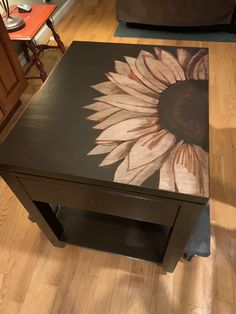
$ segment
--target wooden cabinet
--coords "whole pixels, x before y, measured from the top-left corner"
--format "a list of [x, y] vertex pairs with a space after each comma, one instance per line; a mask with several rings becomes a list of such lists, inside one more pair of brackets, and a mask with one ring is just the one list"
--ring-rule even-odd
[[21, 94], [27, 85], [26, 80], [24, 77], [24, 74], [13, 46], [5, 27], [2, 19], [0, 15], [0, 131], [19, 104], [19, 98]]

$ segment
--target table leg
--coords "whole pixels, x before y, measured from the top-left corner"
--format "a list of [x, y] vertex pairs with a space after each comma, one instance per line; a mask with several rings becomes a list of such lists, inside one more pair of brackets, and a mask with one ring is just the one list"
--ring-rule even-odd
[[65, 243], [60, 240], [62, 235], [64, 231], [62, 226], [51, 208], [49, 204], [38, 202], [34, 202], [30, 197], [25, 189], [21, 183], [19, 178], [13, 174], [9, 174], [6, 172], [0, 172], [4, 180], [14, 193], [25, 208], [33, 218], [43, 232], [49, 240], [54, 246], [60, 247], [64, 247]]
[[58, 46], [62, 53], [66, 52], [65, 51], [65, 47], [58, 34], [55, 30], [53, 24], [49, 18], [46, 23], [47, 25], [51, 30], [55, 40], [57, 42]]
[[30, 62], [31, 60], [29, 53], [28, 47], [25, 41], [23, 41], [22, 44], [24, 55], [27, 62]]
[[31, 41], [28, 41], [27, 44], [31, 51], [32, 51], [34, 60], [36, 64], [36, 66], [38, 69], [40, 73], [40, 76], [43, 82], [46, 80], [47, 76], [46, 72], [45, 72], [43, 64], [39, 58], [37, 48], [35, 44]]
[[163, 260], [163, 267], [165, 271], [169, 272], [173, 272], [178, 262], [183, 255], [184, 249], [190, 236], [197, 221], [201, 213], [205, 206], [201, 204], [188, 203], [185, 205], [181, 205], [178, 212], [175, 222], [172, 228], [172, 230]]

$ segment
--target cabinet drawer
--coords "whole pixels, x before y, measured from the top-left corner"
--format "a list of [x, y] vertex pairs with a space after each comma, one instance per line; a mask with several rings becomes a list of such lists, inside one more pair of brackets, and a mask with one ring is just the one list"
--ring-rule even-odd
[[177, 201], [169, 199], [131, 192], [126, 192], [119, 190], [92, 185], [79, 183], [53, 180], [46, 178], [42, 178], [38, 179], [21, 177], [20, 180], [27, 192], [34, 201], [39, 201], [43, 202], [61, 204], [65, 206], [98, 212], [117, 216], [127, 218], [154, 223], [162, 224], [168, 226], [172, 226], [174, 222], [178, 209], [179, 205]]

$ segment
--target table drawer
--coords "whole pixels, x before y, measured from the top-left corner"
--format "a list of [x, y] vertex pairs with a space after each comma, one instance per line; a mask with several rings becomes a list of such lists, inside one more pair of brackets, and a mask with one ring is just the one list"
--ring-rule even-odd
[[29, 195], [33, 200], [50, 203], [59, 203], [65, 206], [98, 212], [148, 222], [162, 224], [168, 226], [172, 226], [174, 222], [179, 206], [179, 202], [169, 199], [131, 192], [127, 192], [120, 190], [92, 185], [84, 184], [73, 182], [66, 182], [48, 179], [48, 178], [38, 179], [21, 177], [19, 179]]

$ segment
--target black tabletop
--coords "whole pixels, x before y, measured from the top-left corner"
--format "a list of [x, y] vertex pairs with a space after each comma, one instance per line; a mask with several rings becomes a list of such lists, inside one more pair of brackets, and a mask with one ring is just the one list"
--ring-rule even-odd
[[[94, 182], [109, 182], [116, 185], [114, 178], [118, 168], [124, 162], [124, 158], [128, 159], [128, 151], [121, 150], [120, 154], [124, 155], [114, 163], [100, 166], [109, 152], [102, 154], [90, 153], [96, 145], [105, 146], [110, 145], [114, 148], [125, 142], [132, 146], [137, 142], [137, 138], [127, 137], [123, 134], [119, 140], [109, 140], [109, 134], [107, 143], [101, 134], [104, 130], [95, 127], [106, 119], [101, 117], [99, 121], [88, 117], [97, 112], [85, 107], [90, 104], [99, 103], [107, 104], [107, 109], [111, 109], [110, 116], [125, 108], [111, 106], [105, 99], [100, 98], [105, 95], [98, 91], [99, 86], [95, 89], [90, 86], [109, 81], [105, 73], [123, 71], [120, 76], [124, 76], [127, 69], [128, 61], [137, 60], [141, 50], [145, 50], [150, 59], [154, 56], [154, 46], [99, 43], [73, 42], [59, 63], [54, 69], [39, 91], [31, 100], [29, 106], [5, 141], [0, 148], [0, 169], [10, 169], [25, 173], [48, 174], [52, 176], [71, 176]], [[160, 173], [156, 170], [152, 175], [145, 177], [143, 181], [125, 181], [116, 180], [121, 184], [139, 186], [153, 190], [158, 190], [158, 180], [160, 180]], [[150, 105], [148, 110], [142, 113], [142, 102], [140, 103], [141, 111], [131, 118], [145, 118], [147, 122], [156, 121], [154, 103]], [[208, 133], [204, 136], [200, 135], [202, 142], [192, 142], [206, 152], [208, 148]], [[200, 114], [204, 117], [200, 119], [205, 133], [208, 128], [208, 108]], [[122, 90], [122, 82], [118, 82], [115, 90], [108, 92], [113, 94], [130, 93], [130, 90]], [[144, 89], [150, 88], [139, 78], [130, 73], [126, 75], [138, 84], [142, 84]], [[153, 100], [158, 93], [158, 89], [150, 91], [143, 91], [146, 96]], [[159, 47], [176, 56], [177, 47]], [[196, 48], [188, 48], [188, 54], [194, 57], [200, 50]], [[114, 68], [115, 60], [123, 61], [123, 70], [121, 62], [119, 70]], [[171, 95], [164, 94], [162, 107]], [[182, 139], [176, 135], [175, 149]], [[171, 129], [170, 122], [167, 118], [165, 127]], [[177, 188], [175, 183], [175, 193], [186, 193]], [[154, 132], [141, 133], [146, 136]], [[167, 148], [166, 151], [170, 151], [174, 145]], [[205, 192], [198, 195], [207, 197]], [[164, 108], [163, 113], [163, 121], [166, 114]], [[143, 98], [139, 91], [139, 100]], [[190, 76], [189, 82], [195, 81]], [[142, 162], [136, 166], [144, 166]], [[126, 62], [124, 55], [129, 57]], [[138, 89], [134, 86], [132, 92]], [[148, 162], [154, 162], [152, 157]], [[199, 84], [196, 88], [202, 88]], [[191, 150], [187, 156], [191, 156]], [[164, 131], [163, 136], [167, 136]], [[167, 139], [171, 141], [172, 137]]]

